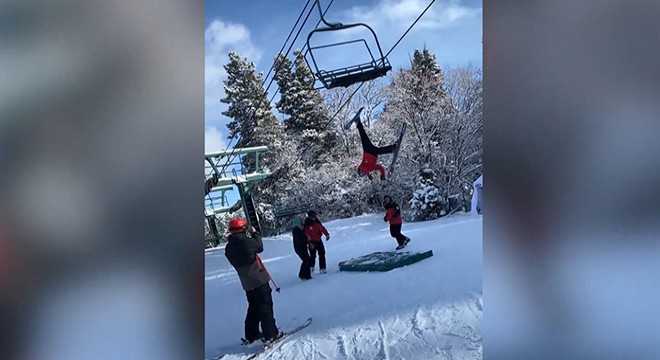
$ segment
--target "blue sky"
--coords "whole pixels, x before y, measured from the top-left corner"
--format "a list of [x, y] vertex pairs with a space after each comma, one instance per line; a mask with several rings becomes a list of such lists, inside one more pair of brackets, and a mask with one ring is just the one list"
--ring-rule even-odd
[[[292, 27], [307, 0], [263, 0], [229, 1], [214, 0], [205, 2], [205, 152], [225, 150], [229, 141], [226, 137], [228, 119], [221, 114], [227, 107], [218, 100], [224, 97], [223, 82], [227, 75], [222, 67], [228, 60], [228, 51], [235, 51], [254, 62], [259, 72], [267, 73], [277, 53], [282, 47]], [[437, 0], [424, 16], [387, 58], [394, 68], [407, 67], [411, 56], [415, 49], [426, 47], [437, 56], [438, 61], [443, 68], [472, 64], [482, 68], [482, 0]], [[378, 36], [383, 52], [387, 52], [428, 4], [431, 0], [334, 0], [326, 16], [326, 20], [333, 22], [351, 23], [362, 22], [372, 27]], [[332, 56], [324, 60], [350, 65], [360, 63], [361, 59], [350, 46], [345, 49], [335, 48]], [[319, 11], [315, 7], [291, 51], [303, 48], [308, 34], [319, 20]], [[276, 86], [274, 82], [270, 89], [269, 98], [273, 96]], [[324, 10], [331, 0], [320, 0]], [[340, 39], [343, 33], [335, 32], [332, 39]], [[305, 11], [301, 23], [308, 11], [309, 7]]]

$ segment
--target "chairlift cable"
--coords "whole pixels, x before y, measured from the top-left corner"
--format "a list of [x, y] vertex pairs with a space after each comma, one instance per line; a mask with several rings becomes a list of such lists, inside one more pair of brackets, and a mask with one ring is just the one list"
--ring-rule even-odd
[[[308, 0], [303, 9], [300, 13], [296, 22], [289, 33], [282, 47], [278, 53], [278, 54], [282, 52], [284, 49], [298, 23], [302, 17], [303, 14], [305, 10], [309, 4], [311, 0]], [[267, 74], [264, 78], [264, 83], [265, 85], [265, 81], [271, 73], [274, 68], [275, 68], [276, 62], [274, 61], [269, 70]], [[309, 16], [309, 14], [312, 12], [308, 13], [307, 17], [303, 23], [303, 27]], [[295, 37], [294, 39], [292, 43], [292, 44], [296, 41]], [[287, 54], [289, 52], [290, 48], [287, 50]], [[268, 87], [269, 89], [270, 85], [270, 83]], [[300, 30], [298, 33], [299, 34]], [[297, 38], [298, 34], [296, 37]]]
[[[437, 0], [432, 0], [427, 6], [413, 22], [384, 56], [388, 56], [399, 44], [403, 39], [417, 23], [423, 16], [433, 4]], [[365, 82], [361, 82], [340, 107], [329, 120], [326, 124], [326, 127], [330, 125], [335, 118], [343, 109], [349, 103], [352, 98], [360, 89]], [[302, 159], [302, 155], [306, 152], [310, 145], [307, 145], [295, 161], [298, 161]]]
[[403, 34], [392, 47], [386, 54], [385, 56], [388, 56], [394, 49], [403, 39], [408, 33], [428, 10], [433, 4], [436, 0], [431, 0], [431, 1], [427, 6], [417, 18]]
[[[294, 31], [296, 27], [303, 15], [311, 0], [308, 0], [307, 2], [301, 11], [296, 22], [290, 31], [280, 51], [283, 50]], [[237, 155], [235, 154], [236, 148], [234, 147], [231, 152], [227, 156], [227, 160], [221, 168], [225, 168], [230, 165], [232, 161], [234, 161]], [[301, 30], [306, 23], [314, 7], [312, 6], [309, 11], [305, 19], [301, 25], [299, 30], [291, 44], [287, 52], [288, 53], [295, 42]], [[273, 79], [271, 81], [261, 97], [259, 101], [259, 106], [264, 99], [267, 99], [268, 91], [272, 83]], [[229, 149], [235, 138], [232, 138], [228, 143], [225, 149], [225, 151]], [[269, 75], [276, 65], [276, 61], [274, 61], [268, 73]], [[268, 75], [263, 79], [262, 85], [263, 87], [266, 83]], [[257, 110], [255, 106], [255, 115]]]
[[[304, 56], [305, 58], [309, 51], [309, 49], [305, 47], [307, 47], [307, 43], [305, 43], [301, 49], [301, 53], [302, 52], [304, 48], [303, 58]], [[279, 91], [279, 87], [277, 88], [276, 88], [273, 95], [270, 100], [270, 102], [273, 102]], [[325, 10], [323, 11], [322, 15], [325, 15], [334, 1], [335, 0], [331, 0]], [[289, 68], [290, 72], [294, 67], [296, 62], [292, 62], [291, 67]], [[319, 26], [322, 21], [320, 18], [315, 27], [315, 28]], [[270, 88], [270, 83], [269, 86]]]
[[[307, 14], [307, 15], [302, 25], [299, 29], [284, 56], [288, 56], [303, 28], [308, 19], [312, 12], [314, 7], [312, 6]], [[266, 89], [266, 95], [272, 84], [274, 80], [274, 75], [270, 80], [270, 81]], [[277, 61], [274, 61], [272, 69], [273, 69]], [[278, 54], [278, 55], [282, 53], [283, 47]], [[276, 92], [280, 89], [276, 89], [275, 93], [278, 93]], [[265, 79], [269, 76], [267, 75]], [[276, 60], [277, 60], [277, 56], [276, 55]], [[310, 1], [312, 0], [308, 0], [308, 2]]]
[[[288, 56], [289, 53], [312, 12], [314, 7], [312, 6], [309, 11], [296, 35], [294, 39], [287, 50], [285, 56]], [[223, 166], [223, 168], [227, 167], [234, 160], [237, 155], [234, 154], [235, 148], [231, 148], [233, 149], [227, 157], [228, 159]], [[267, 98], [268, 91], [274, 80], [273, 76], [265, 90], [265, 91], [260, 100], [260, 103], [265, 98]], [[287, 42], [294, 30], [296, 25], [295, 24], [288, 36], [279, 53], [283, 50]], [[266, 83], [268, 76], [274, 68], [276, 61], [275, 59], [268, 74], [264, 79], [262, 85]], [[329, 9], [334, 1], [335, 0], [331, 0], [326, 8], [322, 13], [323, 16]], [[308, 5], [310, 0], [307, 3], [301, 12], [298, 19], [299, 21]], [[270, 100], [271, 103], [279, 91], [279, 88], [276, 88], [273, 96]], [[226, 151], [232, 143], [234, 139], [231, 139], [227, 146], [224, 151]], [[316, 25], [317, 28], [321, 21], [319, 20]], [[306, 55], [309, 50], [308, 48], [303, 55]], [[294, 64], [292, 63], [290, 70], [293, 69]], [[318, 0], [314, 1], [318, 4]], [[306, 44], [302, 47], [305, 48]], [[296, 24], [299, 22], [297, 20]], [[320, 11], [320, 4], [319, 9]], [[255, 110], [256, 113], [256, 107]]]

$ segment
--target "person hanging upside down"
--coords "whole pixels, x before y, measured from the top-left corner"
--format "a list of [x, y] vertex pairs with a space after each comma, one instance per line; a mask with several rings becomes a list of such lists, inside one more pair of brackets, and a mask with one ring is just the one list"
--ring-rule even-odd
[[396, 143], [388, 146], [380, 147], [373, 145], [365, 131], [360, 119], [360, 115], [363, 109], [362, 107], [351, 121], [346, 124], [347, 130], [354, 121], [359, 133], [363, 151], [363, 156], [362, 161], [357, 169], [359, 177], [367, 176], [370, 179], [372, 179], [371, 172], [376, 171], [380, 172], [380, 179], [385, 181], [385, 171], [383, 167], [377, 163], [378, 156], [382, 154], [394, 153], [396, 149]]

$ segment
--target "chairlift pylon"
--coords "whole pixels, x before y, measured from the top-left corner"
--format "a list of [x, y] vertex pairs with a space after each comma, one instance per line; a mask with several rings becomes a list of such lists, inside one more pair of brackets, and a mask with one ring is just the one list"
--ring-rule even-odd
[[[383, 53], [376, 34], [373, 29], [366, 24], [362, 23], [345, 24], [339, 23], [330, 23], [325, 20], [319, 1], [315, 0], [315, 4], [319, 9], [321, 20], [326, 26], [312, 30], [308, 35], [307, 40], [307, 46], [312, 62], [316, 77], [323, 85], [327, 89], [331, 89], [337, 87], [347, 87], [353, 84], [372, 80], [387, 74], [392, 68], [387, 58]], [[350, 66], [332, 70], [319, 69], [313, 50], [351, 44], [355, 43], [363, 43], [367, 50], [371, 60], [370, 62]], [[317, 46], [311, 46], [310, 41], [313, 35], [322, 32], [340, 31], [355, 27], [363, 27], [369, 30], [373, 37], [378, 49], [377, 57], [375, 57], [364, 38]]]

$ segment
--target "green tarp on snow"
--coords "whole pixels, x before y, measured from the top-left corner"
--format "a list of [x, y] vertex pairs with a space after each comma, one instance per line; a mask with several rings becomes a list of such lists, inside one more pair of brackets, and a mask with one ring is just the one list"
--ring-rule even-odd
[[338, 263], [340, 271], [389, 271], [395, 268], [406, 266], [430, 257], [433, 255], [432, 249], [424, 253], [401, 252], [396, 251], [384, 252], [377, 252]]

